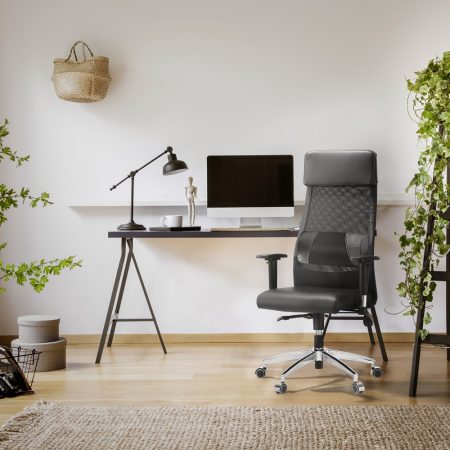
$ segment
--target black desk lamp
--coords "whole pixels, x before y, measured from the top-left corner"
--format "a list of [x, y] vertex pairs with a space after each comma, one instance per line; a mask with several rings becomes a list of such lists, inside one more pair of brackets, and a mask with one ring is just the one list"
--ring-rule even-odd
[[128, 223], [120, 225], [117, 229], [122, 230], [146, 230], [145, 226], [135, 223], [133, 218], [134, 212], [134, 177], [138, 172], [162, 156], [167, 153], [168, 155], [168, 162], [163, 167], [163, 175], [172, 175], [187, 170], [188, 168], [185, 162], [177, 159], [176, 154], [173, 153], [173, 148], [169, 146], [166, 150], [136, 170], [130, 172], [126, 177], [110, 188], [111, 191], [128, 179], [131, 178], [131, 199], [130, 220]]

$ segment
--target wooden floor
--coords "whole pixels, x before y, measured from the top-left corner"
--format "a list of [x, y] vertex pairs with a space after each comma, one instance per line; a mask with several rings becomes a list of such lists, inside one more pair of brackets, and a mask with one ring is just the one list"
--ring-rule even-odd
[[[257, 379], [253, 372], [264, 356], [297, 349], [291, 344], [170, 344], [167, 355], [163, 355], [159, 345], [118, 345], [105, 350], [101, 365], [94, 364], [97, 347], [93, 345], [72, 345], [68, 347], [67, 369], [44, 373], [37, 373], [34, 386], [36, 394], [0, 400], [0, 424], [33, 402], [45, 399], [73, 404], [94, 405], [251, 405], [267, 406], [322, 405], [433, 404], [450, 403], [450, 366], [443, 349], [423, 348], [418, 394], [417, 398], [409, 398], [408, 393], [412, 348], [412, 344], [388, 344], [387, 348], [390, 360], [387, 364], [381, 364], [386, 374], [381, 378], [372, 378], [366, 365], [353, 364], [366, 388], [366, 392], [358, 396], [351, 394], [351, 379], [342, 375], [333, 367], [327, 367], [320, 371], [308, 366], [288, 380], [288, 392], [283, 395], [274, 394], [273, 385], [278, 381], [279, 369], [270, 370], [264, 379]], [[374, 356], [381, 363], [379, 349], [368, 344], [349, 344], [335, 343], [329, 347]]]

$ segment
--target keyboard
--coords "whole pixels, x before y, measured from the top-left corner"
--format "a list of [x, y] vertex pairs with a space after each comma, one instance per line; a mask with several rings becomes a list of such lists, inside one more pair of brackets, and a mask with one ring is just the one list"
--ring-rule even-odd
[[219, 231], [222, 232], [251, 231], [251, 232], [258, 231], [262, 232], [269, 231], [298, 231], [291, 228], [285, 227], [267, 227], [269, 228], [263, 227], [265, 228], [257, 227], [245, 227], [241, 228], [237, 227], [238, 228], [222, 227], [211, 227], [211, 232]]

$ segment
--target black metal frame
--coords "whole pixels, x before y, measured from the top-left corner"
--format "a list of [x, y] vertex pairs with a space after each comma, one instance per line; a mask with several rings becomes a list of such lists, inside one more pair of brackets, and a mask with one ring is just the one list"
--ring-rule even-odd
[[[420, 338], [419, 331], [423, 328], [425, 311], [427, 305], [423, 293], [423, 289], [424, 279], [421, 279], [421, 291], [419, 299], [419, 306], [416, 319], [416, 331], [414, 341], [413, 358], [412, 363], [409, 392], [409, 397], [415, 397], [417, 392], [418, 377], [422, 344], [440, 345], [447, 346], [447, 361], [450, 361], [450, 253], [446, 254], [446, 271], [436, 271], [431, 274], [434, 281], [445, 281], [446, 285], [446, 335], [433, 334], [429, 334], [424, 341]], [[433, 251], [427, 238], [432, 232], [435, 225], [435, 216], [430, 214], [428, 219], [424, 252], [423, 259], [422, 272], [429, 268], [431, 251]], [[449, 183], [450, 177], [450, 159], [447, 162], [447, 183]], [[450, 228], [446, 229], [446, 243], [450, 244]], [[434, 200], [430, 205], [430, 210], [436, 210], [436, 204]], [[450, 221], [450, 208], [443, 216]], [[443, 127], [438, 130], [443, 134]]]
[[[96, 359], [96, 364], [100, 363], [108, 332], [110, 330], [107, 344], [108, 348], [112, 345], [114, 337], [116, 326], [118, 322], [141, 322], [146, 321], [154, 323], [163, 352], [167, 355], [167, 351], [159, 329], [157, 321], [151, 305], [147, 291], [133, 251], [133, 237], [121, 237], [121, 254], [114, 283], [109, 305], [99, 346]], [[119, 315], [131, 261], [133, 261], [151, 316], [150, 318], [132, 318], [120, 319]]]
[[32, 387], [37, 366], [41, 352], [31, 349], [25, 349], [20, 346], [18, 347], [10, 348], [0, 345], [0, 399], [7, 397], [13, 397], [24, 394], [34, 394]]

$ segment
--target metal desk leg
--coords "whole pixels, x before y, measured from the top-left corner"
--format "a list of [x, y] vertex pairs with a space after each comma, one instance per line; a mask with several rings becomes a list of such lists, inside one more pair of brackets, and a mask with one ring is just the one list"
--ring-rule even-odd
[[106, 339], [111, 319], [112, 312], [114, 305], [120, 280], [122, 273], [125, 256], [126, 246], [126, 239], [122, 237], [121, 242], [121, 256], [119, 262], [111, 296], [110, 302], [105, 320], [103, 331], [100, 342], [96, 359], [95, 363], [98, 364], [101, 360], [102, 354]]
[[372, 327], [370, 324], [367, 328], [368, 332], [371, 345], [375, 345], [374, 335], [373, 334]]
[[325, 324], [323, 332], [323, 339], [325, 339], [325, 337], [331, 318], [332, 314], [330, 314], [332, 313], [328, 314]]
[[167, 354], [167, 351], [159, 329], [156, 318], [154, 314], [143, 280], [137, 263], [136, 259], [133, 252], [132, 243], [128, 242], [129, 252], [130, 253], [140, 281], [141, 286], [143, 290], [147, 304], [149, 308], [152, 317], [152, 321], [154, 322], [158, 337], [163, 350], [164, 354]]
[[371, 309], [372, 316], [377, 336], [378, 342], [382, 356], [383, 361], [387, 362], [388, 358], [384, 342], [379, 323], [376, 311], [374, 306], [372, 306]]
[[[120, 310], [121, 305], [128, 274], [131, 261], [131, 253], [128, 254], [125, 265], [124, 273], [122, 279], [117, 302], [112, 322], [111, 328], [107, 345], [109, 347], [111, 346], [113, 341], [118, 317]], [[132, 238], [131, 241], [132, 244]]]

